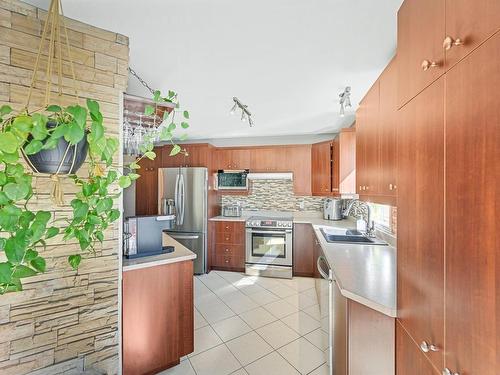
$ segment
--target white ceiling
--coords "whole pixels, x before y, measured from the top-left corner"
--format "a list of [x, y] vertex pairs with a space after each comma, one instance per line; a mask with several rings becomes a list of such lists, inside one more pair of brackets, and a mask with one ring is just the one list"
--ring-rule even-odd
[[[190, 139], [207, 139], [304, 134], [334, 133], [353, 122], [355, 110], [360, 100], [394, 54], [396, 45], [396, 14], [402, 0], [177, 0], [62, 0], [66, 16], [129, 36], [130, 40], [130, 64], [152, 87], [164, 90], [173, 89], [179, 93], [182, 106], [191, 112]], [[251, 128], [236, 116], [229, 116], [233, 96], [237, 96], [254, 115], [255, 127]], [[338, 95], [348, 85], [352, 87], [352, 109], [348, 109], [344, 118], [339, 117]], [[130, 78], [128, 92], [147, 97], [148, 93], [134, 78]], [[33, 4], [46, 8], [49, 0], [29, 0]]]

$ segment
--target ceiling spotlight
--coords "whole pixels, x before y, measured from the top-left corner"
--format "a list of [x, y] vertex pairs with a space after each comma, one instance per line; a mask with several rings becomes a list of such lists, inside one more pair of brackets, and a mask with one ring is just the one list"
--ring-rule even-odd
[[233, 98], [234, 104], [231, 110], [230, 109], [230, 114], [235, 114], [236, 110], [240, 109], [242, 112], [241, 117], [241, 121], [243, 122], [248, 121], [250, 127], [253, 127], [254, 123], [251, 117], [252, 115], [248, 109], [248, 106], [241, 103], [241, 102], [238, 98], [234, 97]]
[[340, 101], [339, 99], [340, 107], [340, 116], [343, 117], [345, 116], [345, 108], [348, 107], [352, 107], [350, 97], [351, 91], [351, 87], [347, 86], [344, 91], [340, 94], [339, 95]]
[[235, 102], [231, 110], [230, 109], [230, 114], [233, 115], [234, 115], [238, 106], [236, 102]]

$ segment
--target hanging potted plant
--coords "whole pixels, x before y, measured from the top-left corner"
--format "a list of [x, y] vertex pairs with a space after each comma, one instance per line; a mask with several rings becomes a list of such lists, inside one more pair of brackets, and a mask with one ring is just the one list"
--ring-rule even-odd
[[[121, 216], [116, 206], [116, 200], [124, 189], [140, 176], [136, 172], [142, 158], [155, 159], [153, 139], [145, 139], [141, 147], [141, 155], [126, 168], [131, 172], [125, 175], [122, 169], [112, 165], [120, 144], [117, 138], [106, 136], [99, 103], [87, 98], [85, 107], [78, 104], [65, 107], [49, 104], [52, 79], [52, 53], [49, 54], [45, 107], [29, 112], [28, 106], [38, 67], [38, 61], [49, 24], [53, 24], [52, 30], [58, 32], [62, 18], [59, 13], [59, 0], [52, 0], [44, 30], [25, 109], [15, 114], [9, 105], [0, 106], [0, 250], [4, 252], [6, 260], [0, 263], [0, 294], [22, 290], [22, 279], [45, 271], [46, 263], [43, 253], [47, 240], [63, 232], [63, 241], [76, 240], [83, 253], [95, 253], [97, 244], [103, 243], [106, 229]], [[67, 174], [78, 187], [79, 191], [71, 202], [72, 216], [57, 226], [50, 226], [53, 217], [49, 211], [32, 211], [27, 204], [33, 196], [32, 175], [20, 161], [21, 155], [25, 157], [27, 163], [34, 172], [42, 172], [45, 165], [38, 163], [45, 158], [55, 161], [47, 171], [55, 182], [51, 196], [56, 204], [63, 204], [63, 195], [59, 181], [60, 174]], [[177, 127], [174, 110], [171, 115], [166, 111], [163, 120], [170, 125], [161, 128], [160, 140], [173, 144], [171, 156], [183, 151], [175, 142], [174, 132]], [[154, 102], [172, 101], [178, 109], [177, 94], [171, 92], [164, 98], [159, 91], [154, 91]], [[79, 177], [74, 174], [86, 159], [89, 165], [87, 178]], [[78, 253], [68, 257], [69, 264], [76, 270], [82, 259], [82, 254]], [[189, 112], [183, 111], [183, 121], [178, 125], [184, 129], [188, 128]], [[70, 58], [73, 82], [76, 83], [72, 62]], [[146, 107], [146, 113], [154, 112], [154, 107]], [[56, 150], [57, 158], [49, 153]], [[59, 70], [59, 84], [61, 84], [61, 70]], [[60, 40], [51, 36], [51, 41]], [[61, 85], [58, 92], [62, 95]], [[69, 44], [66, 40], [70, 57]]]

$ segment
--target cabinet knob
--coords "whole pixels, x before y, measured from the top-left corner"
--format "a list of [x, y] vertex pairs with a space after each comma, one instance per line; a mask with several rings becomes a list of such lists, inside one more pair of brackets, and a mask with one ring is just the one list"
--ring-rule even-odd
[[432, 344], [427, 343], [426, 341], [422, 341], [420, 345], [420, 349], [425, 353], [431, 352], [435, 352], [439, 351], [439, 348], [436, 346]]
[[225, 229], [229, 229], [229, 226], [225, 226]]
[[229, 252], [229, 249], [227, 248], [225, 248], [225, 252]]
[[460, 375], [459, 373], [451, 371], [449, 368], [445, 368], [444, 370], [443, 368], [442, 375]]
[[228, 241], [229, 241], [229, 237], [226, 237], [225, 240]]
[[369, 190], [369, 186], [366, 186], [366, 190]]
[[226, 263], [229, 263], [229, 260], [227, 259], [226, 258], [224, 262]]
[[389, 190], [393, 191], [391, 190], [393, 190], [393, 185], [391, 184], [389, 184]]
[[453, 39], [452, 37], [448, 36], [444, 39], [443, 43], [443, 47], [445, 50], [449, 50], [454, 46], [460, 46], [464, 44], [464, 42], [459, 38]]
[[435, 61], [423, 60], [421, 64], [421, 67], [423, 71], [426, 71], [431, 68], [439, 67], [439, 64], [436, 62]]

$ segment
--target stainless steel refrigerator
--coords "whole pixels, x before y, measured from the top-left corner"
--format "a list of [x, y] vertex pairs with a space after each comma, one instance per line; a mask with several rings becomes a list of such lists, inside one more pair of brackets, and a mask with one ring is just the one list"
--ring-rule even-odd
[[195, 274], [202, 274], [207, 272], [207, 207], [208, 185], [208, 172], [207, 168], [195, 167], [183, 167], [179, 168], [162, 168], [158, 170], [159, 195], [158, 200], [161, 215], [164, 203], [169, 200], [174, 200], [176, 219], [172, 228], [166, 231], [169, 235], [195, 253], [197, 257], [194, 262], [194, 270]]

